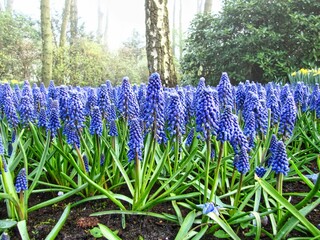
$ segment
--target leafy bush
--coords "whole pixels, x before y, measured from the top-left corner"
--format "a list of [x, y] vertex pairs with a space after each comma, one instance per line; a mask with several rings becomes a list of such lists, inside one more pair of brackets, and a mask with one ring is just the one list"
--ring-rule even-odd
[[246, 1], [240, 0], [238, 1], [226, 1], [222, 13], [218, 15], [198, 15], [192, 22], [182, 63], [182, 69], [185, 75], [184, 82], [193, 84], [201, 75], [213, 83], [216, 83], [222, 71], [227, 71], [232, 79], [239, 81], [247, 79], [253, 79], [257, 81], [265, 81], [274, 80], [275, 76], [282, 78], [287, 78], [287, 74], [291, 72], [291, 68], [312, 67], [319, 65], [320, 47], [319, 40], [320, 4], [317, 0], [303, 1], [287, 1], [275, 0], [271, 1], [255, 0]]

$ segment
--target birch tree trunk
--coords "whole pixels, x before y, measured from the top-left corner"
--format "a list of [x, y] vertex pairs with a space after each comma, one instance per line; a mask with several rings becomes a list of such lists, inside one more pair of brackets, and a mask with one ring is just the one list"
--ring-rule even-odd
[[41, 7], [40, 5], [41, 13], [41, 25], [42, 47], [42, 80], [46, 86], [48, 86], [50, 81], [52, 78], [52, 59], [53, 55], [52, 36], [51, 22], [50, 11], [50, 0], [41, 0]]
[[162, 79], [165, 86], [171, 87], [176, 86], [177, 82], [177, 77], [173, 60], [172, 51], [170, 43], [169, 23], [168, 18], [167, 0], [145, 0], [146, 24], [146, 45], [147, 57], [149, 73], [158, 72]]

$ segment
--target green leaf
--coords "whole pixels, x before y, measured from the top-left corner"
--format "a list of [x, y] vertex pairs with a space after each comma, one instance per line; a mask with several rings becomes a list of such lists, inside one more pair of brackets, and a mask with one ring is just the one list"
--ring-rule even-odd
[[106, 226], [101, 224], [98, 224], [99, 228], [100, 228], [101, 232], [106, 239], [118, 240], [122, 240], [121, 239], [119, 236]]
[[297, 209], [282, 196], [268, 183], [264, 180], [257, 177], [256, 179], [263, 189], [270, 195], [278, 202], [284, 207], [302, 223], [314, 236], [320, 236], [320, 231], [302, 215]]
[[190, 229], [194, 223], [196, 215], [195, 210], [193, 210], [186, 216], [175, 239], [175, 240], [179, 240], [186, 239], [187, 236]]
[[0, 229], [7, 229], [12, 227], [16, 225], [18, 223], [15, 221], [10, 219], [6, 219], [4, 220], [0, 220]]
[[50, 240], [55, 239], [59, 232], [63, 226], [70, 212], [71, 208], [70, 204], [68, 204], [61, 216], [59, 220], [51, 231], [47, 236], [45, 240]]
[[217, 231], [214, 233], [214, 236], [220, 239], [225, 238], [229, 238], [229, 234], [228, 234], [223, 230], [221, 229]]
[[18, 229], [21, 237], [22, 239], [23, 240], [28, 240], [30, 239], [28, 234], [26, 220], [22, 220], [24, 221], [19, 221], [17, 224]]
[[207, 215], [216, 222], [228, 235], [229, 233], [229, 236], [233, 239], [240, 240], [240, 239], [233, 230], [228, 223], [224, 222], [221, 218], [214, 213], [212, 212], [211, 212]]
[[94, 227], [94, 228], [90, 230], [90, 234], [95, 238], [99, 238], [103, 237], [103, 235], [100, 228], [96, 227]]

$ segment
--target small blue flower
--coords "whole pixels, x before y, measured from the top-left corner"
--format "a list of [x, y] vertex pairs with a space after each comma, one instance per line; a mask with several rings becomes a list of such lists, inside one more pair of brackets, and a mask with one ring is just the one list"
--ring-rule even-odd
[[26, 125], [30, 122], [34, 122], [34, 108], [32, 103], [31, 100], [28, 95], [23, 95], [21, 99], [21, 101], [20, 105], [19, 110], [21, 121], [23, 125]]
[[203, 214], [207, 214], [211, 212], [212, 212], [218, 216], [219, 216], [219, 211], [220, 207], [218, 206], [214, 206], [216, 205], [212, 202], [210, 202], [208, 203], [196, 205], [198, 207], [202, 209]]
[[78, 133], [78, 131], [73, 124], [69, 123], [66, 123], [64, 127], [63, 133], [67, 136], [66, 137], [67, 143], [71, 145], [73, 147], [75, 146], [79, 148], [80, 146], [80, 137]]
[[178, 134], [181, 136], [185, 133], [184, 117], [183, 108], [178, 94], [174, 92], [170, 94], [169, 102], [167, 112], [167, 120], [168, 126], [167, 128], [171, 136]]
[[53, 80], [50, 80], [50, 82], [48, 88], [47, 98], [50, 99], [50, 98], [54, 100], [57, 100], [58, 98], [58, 92], [56, 88]]
[[68, 123], [72, 125], [74, 127], [79, 129], [83, 127], [84, 125], [85, 118], [84, 115], [84, 106], [81, 100], [78, 92], [74, 91], [69, 91], [70, 95], [68, 101]]
[[118, 136], [118, 132], [117, 127], [115, 120], [112, 120], [110, 123], [109, 136]]
[[86, 155], [83, 155], [83, 160], [86, 172], [90, 173], [88, 172], [90, 172], [89, 169], [89, 163], [88, 159]]
[[28, 80], [25, 80], [24, 83], [21, 94], [21, 97], [26, 96], [31, 100], [32, 99], [33, 99], [32, 89], [31, 88]]
[[101, 154], [100, 161], [100, 166], [103, 166], [105, 162], [105, 155], [103, 154]]
[[242, 174], [246, 174], [250, 169], [249, 158], [246, 148], [242, 147], [239, 154], [235, 156], [234, 161], [234, 165], [237, 170]]
[[271, 166], [275, 155], [277, 150], [277, 142], [278, 142], [277, 138], [275, 134], [272, 134], [271, 140], [270, 141], [270, 145], [268, 151], [269, 153], [269, 157], [267, 163], [268, 166]]
[[260, 178], [262, 178], [267, 171], [264, 167], [260, 166], [262, 167], [256, 167], [255, 171], [256, 175]]
[[223, 109], [228, 106], [232, 107], [233, 105], [233, 101], [232, 86], [230, 82], [229, 78], [226, 72], [223, 72], [218, 85], [217, 88], [219, 98], [220, 108], [221, 109]]
[[245, 87], [243, 83], [241, 82], [240, 82], [237, 87], [236, 90], [235, 98], [237, 111], [238, 112], [243, 109], [243, 107], [246, 95], [245, 92]]
[[61, 126], [59, 116], [59, 105], [58, 100], [53, 100], [51, 104], [50, 112], [47, 127], [49, 131], [50, 129], [51, 135], [53, 138], [57, 135], [57, 131], [59, 130]]
[[27, 180], [26, 172], [25, 168], [22, 168], [18, 174], [17, 179], [16, 177], [15, 189], [16, 187], [16, 192], [19, 193], [22, 191], [24, 191], [28, 189], [28, 185]]
[[40, 111], [38, 118], [38, 127], [41, 127], [46, 128], [47, 126], [47, 119], [46, 112], [45, 108], [41, 108]]
[[61, 121], [65, 122], [67, 120], [68, 114], [68, 87], [66, 86], [60, 86], [59, 91], [59, 109], [60, 117]]
[[4, 148], [2, 138], [2, 136], [0, 136], [0, 155], [4, 155]]
[[130, 119], [129, 122], [129, 134], [128, 147], [129, 145], [128, 158], [129, 162], [136, 159], [136, 157], [140, 160], [142, 160], [142, 156], [143, 140], [141, 128], [139, 119], [135, 118], [136, 119]]
[[280, 121], [279, 128], [279, 132], [284, 135], [282, 136], [289, 137], [291, 136], [295, 125], [296, 115], [296, 108], [294, 100], [291, 94], [289, 94], [286, 99], [286, 101], [284, 105], [282, 106], [281, 111]]
[[90, 129], [90, 134], [92, 135], [97, 134], [99, 136], [103, 135], [102, 134], [103, 127], [102, 124], [102, 118], [100, 110], [98, 106], [95, 106], [92, 111], [91, 116]]
[[221, 114], [219, 123], [219, 127], [217, 136], [217, 140], [223, 142], [228, 141], [230, 142], [234, 133], [233, 118], [232, 110], [230, 105], [227, 105], [224, 109], [224, 110]]
[[16, 128], [19, 122], [19, 120], [17, 114], [16, 109], [13, 102], [11, 97], [7, 97], [4, 101], [4, 112], [6, 116], [9, 127], [14, 128]]
[[277, 144], [277, 150], [275, 154], [274, 158], [271, 164], [272, 170], [275, 171], [276, 174], [283, 173], [281, 174], [287, 175], [287, 174], [289, 170], [289, 163], [287, 157], [286, 149], [284, 144], [280, 139]]
[[192, 128], [189, 133], [186, 140], [186, 145], [189, 146], [192, 144], [194, 137], [194, 128]]
[[244, 148], [249, 149], [249, 145], [246, 137], [243, 133], [239, 125], [237, 118], [234, 114], [233, 119], [234, 133], [230, 142], [233, 148], [235, 153], [237, 154], [239, 153], [241, 148]]
[[311, 111], [315, 111], [317, 107], [317, 104], [316, 104], [319, 97], [320, 96], [319, 85], [320, 84], [316, 83], [313, 89], [312, 93], [309, 97], [308, 104]]
[[102, 84], [98, 89], [97, 99], [97, 103], [98, 105], [103, 118], [107, 118], [108, 116], [109, 109], [111, 104], [108, 92], [108, 89], [106, 84]]
[[144, 120], [146, 124], [146, 130], [148, 133], [152, 129], [155, 136], [152, 136], [160, 143], [166, 143], [167, 139], [164, 130], [164, 108], [165, 110], [164, 104], [165, 104], [163, 88], [161, 82], [160, 75], [157, 73], [152, 73], [149, 78], [149, 82], [147, 88], [146, 102], [145, 109]]
[[278, 103], [279, 101], [277, 97], [276, 92], [275, 90], [271, 90], [269, 95], [268, 96], [266, 105], [269, 110], [270, 108], [271, 114], [271, 125], [277, 124], [279, 122], [280, 112], [280, 107]]
[[88, 91], [88, 95], [87, 100], [85, 106], [85, 114], [86, 116], [90, 116], [92, 108], [93, 109], [96, 105], [97, 107], [97, 96], [94, 89], [93, 88], [89, 88]]
[[217, 132], [219, 127], [218, 124], [219, 121], [217, 108], [215, 108], [215, 103], [212, 95], [212, 91], [211, 90], [207, 88], [202, 91], [201, 92], [196, 111], [196, 128], [197, 132], [202, 132], [205, 138], [211, 137], [206, 135], [210, 132], [214, 134], [214, 136]]

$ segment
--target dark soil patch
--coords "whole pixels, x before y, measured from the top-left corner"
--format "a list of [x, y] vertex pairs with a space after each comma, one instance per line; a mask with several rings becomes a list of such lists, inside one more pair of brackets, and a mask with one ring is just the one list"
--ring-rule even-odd
[[[118, 214], [114, 214], [99, 216], [93, 220], [89, 218], [90, 214], [97, 212], [118, 209], [113, 203], [106, 199], [87, 202], [76, 206], [72, 208], [67, 220], [56, 239], [74, 239], [78, 240], [85, 239], [95, 239], [90, 232], [96, 221], [107, 226], [112, 230], [118, 232], [118, 236], [125, 240], [136, 240], [140, 238], [147, 240], [169, 240], [174, 239], [180, 228], [178, 224], [147, 216], [125, 215], [125, 227], [123, 224], [123, 220], [122, 216]], [[77, 196], [72, 196], [66, 200], [54, 205], [42, 208], [33, 212], [29, 213], [27, 224], [28, 224], [28, 231], [31, 239], [38, 240], [45, 239], [60, 217], [67, 204], [78, 202], [81, 198]], [[308, 186], [299, 181], [293, 182], [285, 182], [283, 188], [284, 193], [303, 192], [310, 192]], [[55, 197], [52, 193], [41, 193], [32, 195], [29, 201], [29, 206], [33, 206], [48, 199]], [[174, 214], [173, 208], [170, 202], [155, 206], [151, 212]], [[320, 228], [320, 205], [307, 216], [309, 221]], [[6, 208], [3, 200], [0, 204], [0, 219], [7, 218]], [[254, 236], [245, 237], [246, 229], [242, 230], [239, 227], [238, 232], [240, 239], [252, 239]], [[12, 240], [20, 239], [19, 233], [17, 229], [13, 229], [10, 234]], [[296, 204], [303, 198], [291, 196], [290, 203]], [[300, 236], [309, 237], [293, 230], [290, 236]], [[211, 234], [203, 237], [202, 240], [217, 239]], [[186, 209], [181, 209], [184, 216], [190, 211]], [[261, 239], [270, 239], [262, 235]], [[89, 224], [81, 224], [81, 220], [83, 222]], [[94, 224], [88, 223], [92, 220]], [[269, 226], [265, 226], [267, 231]]]

